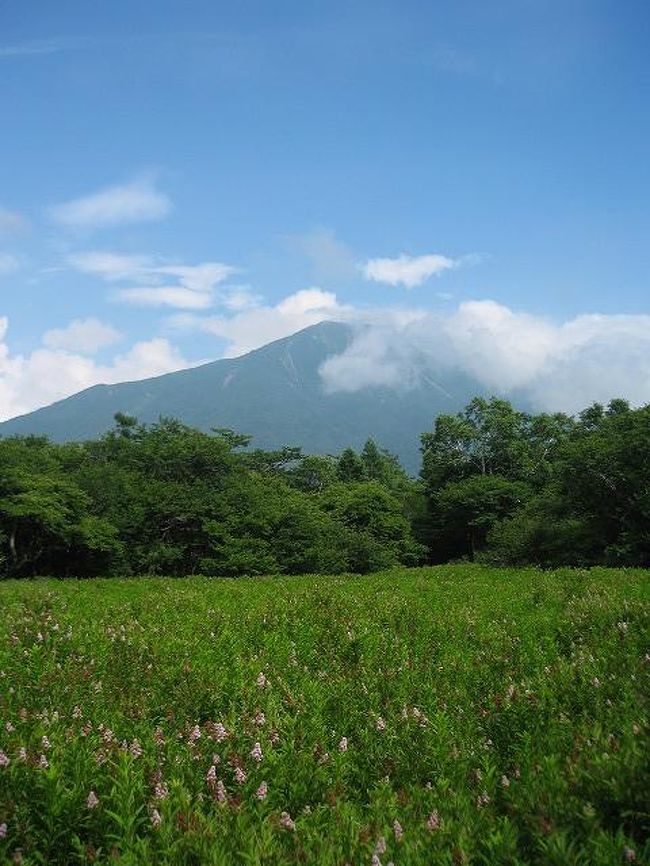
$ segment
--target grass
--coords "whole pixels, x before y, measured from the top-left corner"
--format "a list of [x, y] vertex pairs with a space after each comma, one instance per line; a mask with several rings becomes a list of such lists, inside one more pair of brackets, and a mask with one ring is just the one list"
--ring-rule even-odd
[[284, 577], [244, 580], [168, 579], [6, 582], [0, 588], [0, 818], [0, 862], [34, 864], [311, 864], [544, 864], [602, 866], [628, 861], [649, 863], [648, 634], [649, 572], [626, 570], [535, 572], [453, 566], [396, 571], [365, 577]]

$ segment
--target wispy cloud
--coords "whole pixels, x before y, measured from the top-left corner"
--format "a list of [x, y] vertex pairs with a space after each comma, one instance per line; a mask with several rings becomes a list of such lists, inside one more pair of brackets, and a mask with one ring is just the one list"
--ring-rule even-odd
[[43, 41], [28, 41], [7, 45], [0, 45], [0, 58], [8, 58], [34, 56], [52, 54], [57, 52], [63, 49], [64, 43], [60, 40], [47, 40]]
[[415, 257], [403, 254], [395, 258], [378, 258], [370, 259], [360, 266], [365, 279], [394, 286], [401, 285], [408, 289], [418, 286], [431, 277], [458, 266], [460, 260], [455, 260], [439, 254], [429, 254]]
[[[110, 283], [129, 283], [115, 292], [114, 298], [130, 304], [153, 307], [173, 307], [181, 309], [198, 310], [207, 309], [220, 300], [225, 303], [232, 295], [224, 289], [224, 295], [217, 295], [215, 288], [239, 270], [233, 266], [219, 262], [205, 262], [194, 265], [162, 262], [145, 255], [124, 255], [111, 252], [90, 251], [69, 255], [68, 264], [82, 273], [93, 274]], [[169, 277], [177, 282], [171, 283]]]
[[158, 191], [150, 178], [141, 178], [126, 184], [105, 188], [89, 195], [51, 206], [46, 212], [53, 222], [68, 228], [92, 229], [112, 227], [124, 224], [159, 220], [168, 215], [172, 208], [172, 203], [166, 195]]

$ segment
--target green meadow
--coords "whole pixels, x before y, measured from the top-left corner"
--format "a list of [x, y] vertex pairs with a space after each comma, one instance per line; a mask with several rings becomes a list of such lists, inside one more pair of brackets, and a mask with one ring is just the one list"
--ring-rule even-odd
[[624, 862], [650, 863], [648, 703], [650, 571], [605, 569], [541, 571], [461, 565], [388, 571], [363, 577], [182, 578], [4, 581], [0, 588], [0, 862], [31, 864], [237, 864], [350, 866], [400, 864], [542, 864], [604, 866]]

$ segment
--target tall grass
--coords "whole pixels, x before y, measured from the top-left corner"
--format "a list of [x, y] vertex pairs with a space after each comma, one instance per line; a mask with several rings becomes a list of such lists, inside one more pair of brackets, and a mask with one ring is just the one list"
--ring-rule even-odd
[[544, 864], [602, 866], [628, 861], [649, 862], [648, 627], [649, 573], [609, 570], [540, 572], [459, 566], [389, 572], [369, 577], [266, 578], [250, 580], [166, 579], [8, 582], [0, 586], [0, 862], [32, 864], [318, 864]]

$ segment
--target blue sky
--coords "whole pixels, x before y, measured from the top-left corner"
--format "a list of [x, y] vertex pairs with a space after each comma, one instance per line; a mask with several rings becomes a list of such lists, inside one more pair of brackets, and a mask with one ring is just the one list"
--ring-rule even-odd
[[[515, 341], [515, 348], [493, 372], [494, 387], [530, 361], [532, 378], [548, 377], [590, 342], [583, 379], [600, 379], [594, 358], [606, 354], [621, 376], [606, 387], [620, 390], [631, 367], [642, 380], [632, 398], [650, 399], [649, 375], [637, 365], [650, 354], [643, 337], [648, 324], [650, 142], [650, 8], [643, 2], [520, 0], [485, 2], [353, 2], [147, 2], [7, 1], [0, 8], [0, 92], [4, 122], [0, 145], [0, 418], [25, 411], [96, 382], [140, 377], [245, 350], [323, 318], [369, 318], [400, 335], [417, 317], [419, 343], [438, 329], [453, 334], [455, 364], [485, 367], [458, 347], [485, 336], [487, 358]], [[581, 398], [608, 396], [585, 385]], [[541, 403], [566, 405], [546, 391]]]

